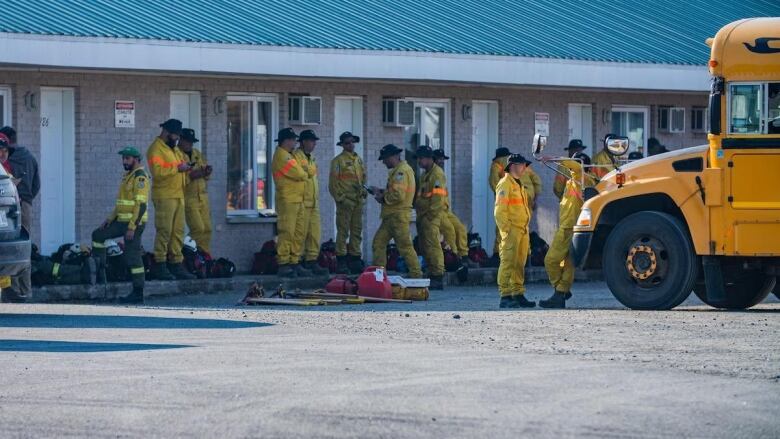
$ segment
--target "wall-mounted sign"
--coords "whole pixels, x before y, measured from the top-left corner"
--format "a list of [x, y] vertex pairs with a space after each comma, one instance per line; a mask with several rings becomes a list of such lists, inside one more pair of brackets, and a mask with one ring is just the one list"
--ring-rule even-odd
[[115, 101], [115, 128], [135, 128], [135, 101]]
[[549, 113], [535, 113], [535, 118], [534, 122], [535, 126], [535, 134], [539, 134], [545, 136], [549, 136]]

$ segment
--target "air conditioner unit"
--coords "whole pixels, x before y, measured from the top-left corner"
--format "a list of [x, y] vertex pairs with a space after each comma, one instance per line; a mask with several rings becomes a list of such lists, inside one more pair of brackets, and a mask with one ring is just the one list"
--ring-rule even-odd
[[414, 102], [412, 101], [396, 99], [383, 99], [383, 124], [387, 126], [404, 127], [414, 125]]
[[289, 105], [288, 120], [289, 123], [299, 125], [319, 125], [321, 122], [321, 97], [307, 96], [290, 96], [288, 100]]

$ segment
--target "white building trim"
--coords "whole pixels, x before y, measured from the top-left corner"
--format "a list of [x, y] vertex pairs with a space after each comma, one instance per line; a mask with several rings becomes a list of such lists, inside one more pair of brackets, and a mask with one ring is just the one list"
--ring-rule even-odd
[[289, 47], [177, 42], [149, 40], [84, 37], [45, 36], [0, 33], [0, 50], [2, 63], [9, 65], [81, 69], [159, 71], [182, 73], [227, 74], [350, 79], [439, 81], [491, 84], [643, 90], [703, 92], [709, 90], [709, 75], [705, 66], [603, 62], [500, 56], [445, 54], [418, 52], [293, 48]]

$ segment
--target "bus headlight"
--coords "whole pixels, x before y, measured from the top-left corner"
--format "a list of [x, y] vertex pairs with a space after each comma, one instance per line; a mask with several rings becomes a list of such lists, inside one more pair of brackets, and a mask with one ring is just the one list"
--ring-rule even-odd
[[583, 208], [580, 213], [576, 225], [578, 226], [587, 227], [591, 226], [592, 218], [591, 210], [588, 208]]

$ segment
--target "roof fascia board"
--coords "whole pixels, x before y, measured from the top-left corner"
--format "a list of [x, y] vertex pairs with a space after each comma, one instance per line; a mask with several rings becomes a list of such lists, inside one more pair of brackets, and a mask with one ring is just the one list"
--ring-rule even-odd
[[147, 40], [26, 35], [0, 33], [0, 49], [4, 63], [57, 68], [73, 68], [119, 70], [142, 70], [190, 73], [281, 76], [385, 80], [440, 81], [489, 84], [671, 91], [709, 91], [709, 76], [705, 66], [689, 66], [658, 64], [616, 63], [540, 58], [385, 51], [294, 48], [290, 47], [175, 42]]

